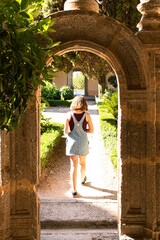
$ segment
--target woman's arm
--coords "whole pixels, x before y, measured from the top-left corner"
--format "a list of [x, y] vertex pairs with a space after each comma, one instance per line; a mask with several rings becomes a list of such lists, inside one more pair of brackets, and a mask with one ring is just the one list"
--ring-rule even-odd
[[93, 133], [94, 131], [94, 129], [91, 117], [89, 113], [87, 113], [86, 118], [86, 120], [88, 124], [89, 129], [86, 130], [87, 133]]
[[64, 133], [68, 135], [68, 134], [70, 131], [69, 123], [71, 116], [70, 112], [69, 114], [68, 112], [65, 124]]

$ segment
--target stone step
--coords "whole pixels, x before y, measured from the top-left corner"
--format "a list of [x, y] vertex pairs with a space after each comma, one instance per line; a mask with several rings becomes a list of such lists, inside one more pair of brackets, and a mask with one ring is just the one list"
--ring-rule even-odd
[[68, 229], [75, 228], [89, 228], [104, 229], [108, 228], [117, 229], [117, 201], [111, 202], [103, 202], [105, 201], [99, 202], [84, 202], [77, 200], [71, 200], [67, 201], [63, 200], [54, 201], [48, 200], [41, 200], [41, 229], [53, 229], [70, 228]]
[[46, 229], [45, 231], [44, 228], [41, 232], [41, 236], [40, 240], [118, 240], [118, 231], [114, 229], [107, 229], [102, 230], [92, 229], [66, 229], [54, 230], [50, 230]]

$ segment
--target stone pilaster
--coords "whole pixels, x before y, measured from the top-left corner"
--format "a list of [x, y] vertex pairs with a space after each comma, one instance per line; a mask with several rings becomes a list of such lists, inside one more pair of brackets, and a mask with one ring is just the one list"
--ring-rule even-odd
[[73, 84], [73, 71], [71, 71], [68, 73], [67, 80], [67, 84], [68, 86], [72, 86]]
[[88, 79], [85, 75], [85, 95], [88, 96]]
[[64, 5], [64, 10], [84, 10], [96, 12], [98, 13], [99, 11], [99, 7], [98, 3], [94, 0], [86, 0], [88, 1], [84, 0], [67, 0]]
[[[2, 135], [2, 190], [4, 189], [4, 194], [7, 210], [5, 214], [7, 214], [6, 220], [10, 223], [8, 226], [9, 230], [7, 231], [13, 239], [36, 240], [40, 239], [40, 203], [37, 195], [35, 186], [38, 181], [40, 173], [40, 151], [40, 121], [39, 94], [38, 90], [36, 94], [37, 99], [33, 98], [28, 107], [25, 113], [21, 119], [18, 129], [16, 131], [9, 133], [3, 132]], [[4, 235], [2, 240], [9, 239]], [[5, 226], [3, 231], [6, 232]]]
[[140, 22], [138, 25], [139, 31], [137, 35], [141, 39], [143, 43], [154, 44], [160, 44], [160, 1], [158, 0], [141, 0], [141, 3], [137, 6], [138, 10], [142, 13], [142, 17]]
[[121, 129], [118, 130], [121, 132], [120, 143], [119, 149], [121, 149], [119, 163], [119, 181], [120, 188], [119, 189], [119, 209], [121, 216], [119, 224], [121, 236], [120, 240], [137, 239], [143, 239], [144, 234], [145, 216], [145, 194], [146, 184], [145, 180], [146, 176], [146, 169], [147, 147], [147, 138], [148, 134], [147, 127], [147, 121], [148, 115], [146, 94], [142, 91], [137, 92], [132, 90], [125, 99], [121, 98]]

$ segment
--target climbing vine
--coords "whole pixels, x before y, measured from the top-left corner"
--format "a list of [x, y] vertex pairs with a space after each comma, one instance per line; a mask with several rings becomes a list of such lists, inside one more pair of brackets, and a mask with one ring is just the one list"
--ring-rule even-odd
[[89, 52], [79, 51], [74, 51], [67, 53], [62, 56], [60, 56], [59, 60], [53, 63], [54, 67], [56, 67], [59, 71], [63, 71], [67, 73], [68, 73], [76, 66], [81, 66], [81, 70], [84, 75], [88, 78], [93, 77], [91, 78], [96, 78], [101, 86], [102, 86], [102, 93], [104, 93], [105, 87], [106, 78], [106, 74], [109, 72], [113, 72], [112, 68], [111, 67], [107, 62], [107, 61], [95, 54]]
[[[53, 78], [54, 70], [46, 65], [45, 59], [51, 56], [48, 51], [55, 45], [46, 33], [49, 31], [53, 31], [52, 27], [53, 23], [50, 18], [43, 19], [39, 21], [35, 21], [36, 16], [38, 16], [41, 8], [41, 0], [34, 1], [32, 0], [2, 0], [0, 3], [0, 129], [6, 129], [9, 131], [14, 130], [17, 128], [19, 121], [27, 106], [29, 100], [34, 94], [36, 87], [40, 85], [45, 85], [44, 80]], [[45, 39], [43, 46], [38, 38]]]

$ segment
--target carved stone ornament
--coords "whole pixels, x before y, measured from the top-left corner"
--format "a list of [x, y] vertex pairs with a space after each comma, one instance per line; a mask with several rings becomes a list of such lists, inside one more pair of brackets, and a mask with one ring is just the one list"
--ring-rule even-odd
[[84, 10], [91, 11], [99, 13], [99, 4], [94, 0], [86, 0], [88, 1], [84, 0], [67, 0], [64, 4], [64, 10]]
[[139, 24], [138, 25], [139, 30], [152, 31], [159, 31], [160, 27], [160, 0], [141, 0], [140, 4], [137, 7], [138, 9], [142, 14], [143, 15]]

